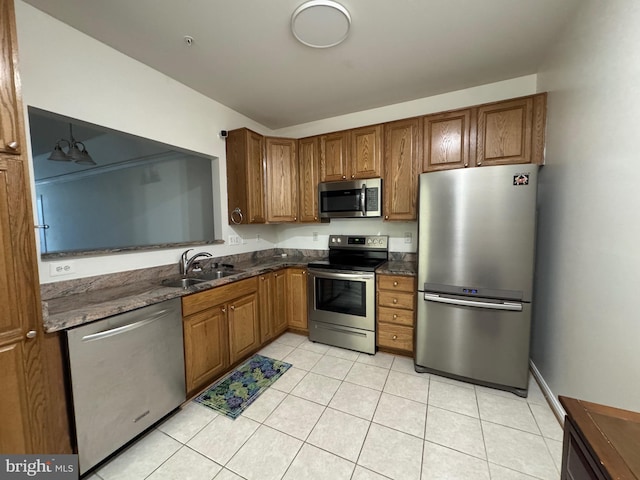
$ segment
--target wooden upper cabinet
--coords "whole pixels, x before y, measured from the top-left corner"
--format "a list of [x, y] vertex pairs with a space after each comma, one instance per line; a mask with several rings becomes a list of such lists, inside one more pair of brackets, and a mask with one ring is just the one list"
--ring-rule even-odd
[[299, 211], [298, 222], [318, 222], [318, 194], [319, 172], [319, 148], [320, 140], [318, 136], [298, 139], [298, 155], [299, 177], [298, 191], [299, 199]]
[[351, 150], [351, 163], [350, 178], [354, 179], [379, 177], [381, 173], [382, 154], [381, 149], [382, 125], [375, 125], [351, 130], [350, 136]]
[[297, 141], [293, 139], [266, 137], [266, 161], [265, 165], [266, 185], [267, 221], [280, 223], [297, 221], [298, 213], [298, 164], [296, 152]]
[[467, 109], [430, 115], [423, 117], [423, 160], [422, 171], [426, 172], [456, 168], [461, 168], [469, 166], [470, 156], [470, 141], [472, 137], [472, 109]]
[[228, 131], [226, 143], [228, 206], [229, 224], [265, 223], [266, 219], [264, 200], [264, 137], [246, 128]]
[[380, 177], [382, 170], [382, 151], [381, 147], [382, 125], [374, 125], [365, 127], [322, 135], [320, 139], [320, 147], [321, 181], [334, 181]]
[[350, 132], [348, 131], [341, 131], [321, 136], [321, 181], [336, 181], [343, 180], [347, 178]]
[[420, 125], [421, 119], [417, 117], [384, 124], [385, 144], [384, 164], [385, 168], [384, 175], [383, 194], [384, 198], [383, 213], [385, 220], [415, 220], [417, 216], [417, 205], [420, 143]]
[[20, 84], [17, 71], [17, 38], [14, 17], [13, 1], [7, 0], [0, 0], [0, 107], [0, 153], [6, 153], [20, 156], [23, 150], [22, 130], [23, 126], [20, 92], [19, 88]]
[[[544, 107], [546, 95], [532, 96], [480, 106], [477, 110], [477, 143], [476, 166], [482, 166], [509, 164], [534, 163], [542, 163], [542, 146], [544, 142]], [[536, 120], [534, 120], [534, 104]], [[535, 150], [535, 159], [533, 154]]]

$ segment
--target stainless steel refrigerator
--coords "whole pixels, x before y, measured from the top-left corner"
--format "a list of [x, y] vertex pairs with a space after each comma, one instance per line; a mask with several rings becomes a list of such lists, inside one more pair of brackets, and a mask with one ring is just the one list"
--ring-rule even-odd
[[420, 175], [418, 259], [418, 298], [415, 338], [415, 371], [435, 373], [509, 391], [521, 396], [527, 396], [532, 292], [534, 268], [536, 216], [537, 165], [506, 165], [433, 172]]

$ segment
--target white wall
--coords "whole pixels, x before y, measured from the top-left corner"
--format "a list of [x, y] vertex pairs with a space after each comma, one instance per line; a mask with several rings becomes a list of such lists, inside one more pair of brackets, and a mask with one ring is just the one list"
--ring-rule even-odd
[[[144, 137], [216, 158], [214, 165], [222, 179], [226, 179], [225, 143], [218, 135], [219, 131], [245, 126], [262, 133], [270, 133], [267, 129], [253, 121], [62, 23], [21, 1], [16, 0], [19, 54], [24, 109], [29, 105], [106, 127]], [[40, 279], [43, 283], [166, 264], [177, 262], [183, 248], [166, 250], [74, 259], [75, 274], [51, 278], [49, 274], [49, 262], [40, 262]], [[235, 246], [211, 246], [198, 249], [211, 252], [215, 256], [273, 247], [277, 238], [273, 228], [266, 228], [260, 243]], [[224, 239], [235, 232], [226, 222], [226, 181], [220, 181], [217, 202], [222, 213], [217, 217], [217, 236]]]
[[[277, 247], [326, 249], [329, 233], [358, 233], [389, 234], [391, 251], [416, 251], [416, 222], [383, 222], [377, 219], [333, 221], [329, 224], [302, 226], [240, 226], [233, 228], [226, 225], [226, 167], [224, 143], [217, 135], [220, 130], [246, 126], [264, 134], [290, 136], [295, 138], [424, 114], [535, 93], [537, 77], [533, 75], [328, 119], [273, 132], [241, 115], [56, 20], [25, 3], [17, 0], [16, 7], [24, 103], [46, 110], [158, 141], [217, 158], [213, 169], [218, 168], [221, 180], [218, 201], [221, 212], [217, 219], [216, 232], [225, 241], [230, 234], [239, 234], [246, 242], [239, 246], [213, 246], [201, 249], [220, 255]], [[62, 277], [49, 277], [49, 262], [40, 262], [40, 280], [44, 283], [177, 262], [182, 249], [168, 250], [74, 259], [75, 274]], [[411, 232], [413, 243], [405, 243], [404, 235]], [[313, 241], [313, 232], [318, 232], [318, 241]]]
[[532, 358], [554, 393], [640, 411], [640, 320], [637, 303], [640, 280], [640, 194], [638, 190], [638, 120], [640, 116], [640, 28], [640, 3], [633, 0], [598, 1], [588, 0], [565, 31], [538, 76], [538, 90], [549, 92], [546, 161], [540, 177], [538, 256]]

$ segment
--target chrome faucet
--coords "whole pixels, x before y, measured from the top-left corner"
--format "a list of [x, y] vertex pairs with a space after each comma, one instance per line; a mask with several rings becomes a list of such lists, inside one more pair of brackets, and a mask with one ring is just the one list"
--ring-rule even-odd
[[198, 258], [206, 257], [210, 257], [214, 256], [207, 252], [200, 252], [195, 254], [189, 258], [187, 253], [194, 249], [188, 249], [182, 253], [179, 265], [180, 269], [180, 274], [185, 277], [193, 269], [195, 262]]

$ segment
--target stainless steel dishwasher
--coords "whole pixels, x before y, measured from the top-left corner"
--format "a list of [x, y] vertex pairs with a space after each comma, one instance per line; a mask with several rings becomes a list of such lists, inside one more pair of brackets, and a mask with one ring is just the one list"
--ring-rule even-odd
[[181, 302], [179, 298], [159, 303], [68, 330], [67, 335], [73, 404], [80, 473], [84, 473], [173, 410], [186, 400]]

